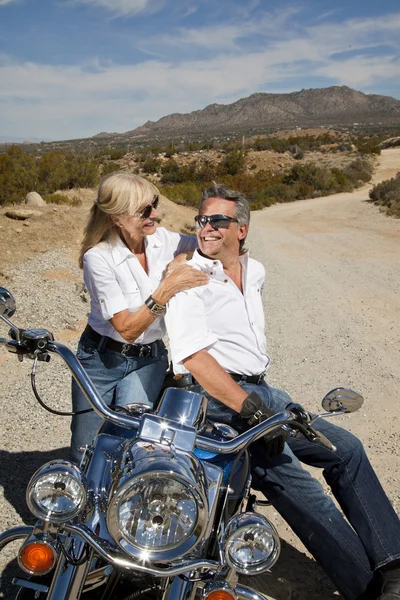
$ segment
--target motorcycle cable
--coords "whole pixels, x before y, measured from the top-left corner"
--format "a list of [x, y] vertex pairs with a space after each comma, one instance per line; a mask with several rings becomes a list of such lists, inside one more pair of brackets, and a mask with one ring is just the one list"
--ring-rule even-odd
[[[35, 397], [38, 402], [44, 409], [53, 414], [59, 416], [73, 416], [94, 412], [93, 408], [86, 409], [74, 412], [59, 411], [50, 407], [44, 403], [39, 394], [36, 387], [36, 368], [38, 360], [38, 354], [39, 353], [35, 352], [35, 357], [33, 363], [31, 374], [31, 386]], [[124, 407], [120, 406], [111, 406], [110, 408], [116, 411], [125, 412], [123, 413], [130, 414]]]
[[230, 475], [227, 484], [227, 490], [225, 498], [224, 511], [224, 521], [226, 525], [229, 517], [228, 509], [229, 511], [229, 495], [235, 490], [231, 486], [232, 482], [235, 472], [237, 466], [238, 466], [239, 462], [247, 449], [247, 445], [239, 452], [235, 458], [230, 471]]
[[[64, 543], [61, 543], [60, 546], [61, 551], [66, 560], [73, 566], [77, 567], [83, 564], [88, 560], [90, 551], [88, 546], [86, 546], [84, 555], [79, 559], [76, 559], [75, 556], [71, 556], [66, 549]], [[73, 547], [72, 549], [72, 554], [73, 552]]]

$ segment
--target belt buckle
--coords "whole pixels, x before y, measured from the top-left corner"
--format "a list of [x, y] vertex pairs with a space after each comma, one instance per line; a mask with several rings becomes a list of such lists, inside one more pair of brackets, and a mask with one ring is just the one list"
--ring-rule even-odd
[[151, 346], [149, 345], [141, 345], [139, 352], [139, 357], [147, 357], [151, 356]]
[[262, 382], [265, 376], [265, 371], [263, 372], [259, 375], [257, 382], [257, 385], [260, 385]]
[[125, 343], [122, 345], [121, 354], [124, 356], [126, 356], [126, 354], [129, 350], [130, 346], [130, 344]]

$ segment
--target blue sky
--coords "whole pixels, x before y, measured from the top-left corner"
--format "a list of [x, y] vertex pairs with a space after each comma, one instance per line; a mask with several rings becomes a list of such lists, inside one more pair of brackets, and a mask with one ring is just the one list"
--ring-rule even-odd
[[101, 131], [124, 132], [171, 113], [192, 111], [213, 103], [229, 103], [256, 92], [285, 92], [336, 85], [347, 85], [363, 92], [389, 95], [400, 99], [400, 5], [399, 0], [251, 0], [0, 0], [0, 141], [14, 141], [50, 139], [58, 140], [91, 136]]

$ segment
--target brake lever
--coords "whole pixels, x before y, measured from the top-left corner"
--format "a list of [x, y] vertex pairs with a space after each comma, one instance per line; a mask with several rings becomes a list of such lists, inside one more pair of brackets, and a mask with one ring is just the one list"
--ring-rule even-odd
[[309, 423], [305, 424], [296, 420], [290, 424], [290, 427], [300, 432], [310, 441], [314, 443], [318, 443], [322, 445], [335, 453], [337, 449], [335, 445], [331, 443], [329, 439], [325, 435], [318, 431], [313, 428]]

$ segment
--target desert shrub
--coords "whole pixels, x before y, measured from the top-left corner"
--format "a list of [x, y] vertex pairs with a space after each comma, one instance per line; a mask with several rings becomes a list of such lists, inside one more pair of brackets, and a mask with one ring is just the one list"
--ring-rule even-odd
[[93, 187], [98, 183], [99, 171], [97, 162], [93, 159], [88, 159], [83, 156], [61, 151], [51, 151], [38, 158], [27, 155], [18, 147], [10, 147], [0, 157], [0, 204], [19, 203], [23, 202], [27, 193], [34, 189], [41, 195], [48, 195], [59, 189], [70, 189], [76, 187]]
[[64, 194], [54, 193], [52, 194], [48, 194], [43, 197], [44, 201], [49, 204], [63, 205], [76, 206], [82, 206], [82, 200], [76, 196], [70, 197]]
[[114, 161], [123, 158], [126, 154], [126, 150], [122, 149], [110, 149], [109, 156], [110, 160]]
[[222, 175], [227, 174], [231, 175], [235, 175], [244, 169], [245, 161], [245, 154], [241, 150], [235, 149], [230, 152], [224, 157], [219, 166], [219, 173]]
[[103, 177], [108, 174], [113, 172], [120, 171], [120, 164], [114, 161], [107, 161], [101, 165], [101, 176]]
[[335, 177], [329, 170], [310, 163], [305, 165], [294, 165], [290, 170], [283, 178], [282, 182], [289, 185], [298, 184], [305, 184], [310, 187], [319, 192], [326, 192], [335, 189]]
[[388, 214], [400, 218], [400, 172], [396, 176], [396, 177], [383, 181], [372, 188], [369, 193], [370, 200], [376, 204], [384, 207]]
[[359, 159], [354, 160], [343, 170], [344, 174], [351, 182], [356, 187], [363, 183], [365, 183], [369, 181], [372, 175], [373, 169], [372, 163], [367, 160]]
[[141, 165], [143, 172], [151, 174], [160, 173], [162, 169], [163, 164], [161, 160], [153, 156], [148, 156], [145, 161]]
[[200, 202], [202, 190], [204, 186], [191, 182], [184, 183], [180, 183], [175, 185], [167, 185], [159, 187], [161, 193], [172, 201], [178, 204], [195, 207], [197, 208]]
[[0, 204], [4, 205], [23, 202], [27, 193], [33, 189], [37, 189], [37, 164], [36, 159], [25, 154], [19, 147], [15, 146], [7, 149], [4, 153], [0, 154]]

